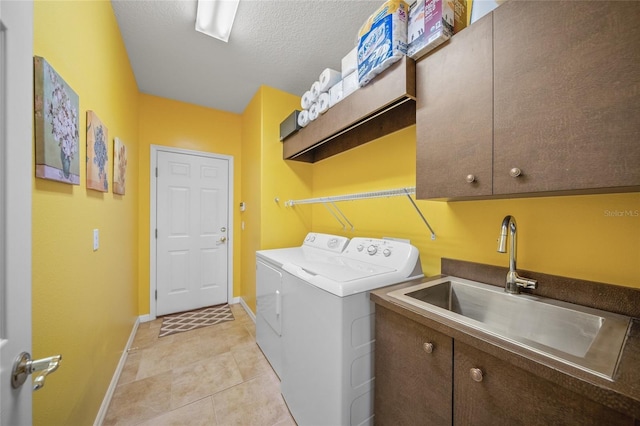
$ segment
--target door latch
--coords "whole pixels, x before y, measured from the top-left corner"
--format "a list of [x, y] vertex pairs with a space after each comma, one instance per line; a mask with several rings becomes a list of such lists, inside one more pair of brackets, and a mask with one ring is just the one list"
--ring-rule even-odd
[[22, 386], [29, 375], [38, 372], [43, 372], [35, 378], [33, 389], [35, 391], [40, 389], [44, 386], [46, 377], [47, 375], [56, 371], [59, 366], [62, 359], [62, 355], [57, 355], [50, 357], [37, 360], [31, 360], [31, 355], [27, 352], [22, 352], [16, 359], [13, 366], [11, 381], [12, 387], [16, 389]]

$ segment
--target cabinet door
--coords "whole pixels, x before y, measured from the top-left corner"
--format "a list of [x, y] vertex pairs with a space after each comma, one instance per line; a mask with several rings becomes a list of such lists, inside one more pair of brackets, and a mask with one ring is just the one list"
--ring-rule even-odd
[[492, 83], [492, 16], [489, 14], [456, 35], [440, 49], [416, 64], [417, 109], [416, 114], [417, 154], [416, 186], [418, 198], [449, 198], [491, 195], [492, 187], [493, 88]]
[[[535, 425], [633, 425], [635, 420], [622, 414], [545, 380], [465, 344], [455, 341], [454, 368], [454, 424], [465, 425], [514, 425], [518, 424]], [[481, 377], [475, 375], [476, 382], [471, 373], [471, 369], [479, 369], [482, 373]]]
[[[640, 66], [640, 2], [626, 1], [570, 2], [557, 1], [545, 2], [508, 2], [494, 10], [494, 84], [495, 88], [494, 111], [494, 194], [575, 190], [636, 186], [640, 185]], [[521, 168], [522, 174], [516, 178], [509, 176], [512, 168]]]
[[[376, 332], [375, 355], [375, 425], [451, 425], [452, 405], [452, 339], [380, 306], [376, 306], [375, 327]], [[431, 352], [425, 349], [425, 344], [431, 344]]]

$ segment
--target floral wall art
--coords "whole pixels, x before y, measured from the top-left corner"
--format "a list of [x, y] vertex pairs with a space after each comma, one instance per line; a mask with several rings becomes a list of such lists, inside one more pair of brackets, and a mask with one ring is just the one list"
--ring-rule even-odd
[[35, 56], [34, 61], [34, 96], [35, 128], [36, 174], [39, 178], [49, 179], [76, 185], [80, 185], [79, 142], [79, 97], [44, 58]]
[[93, 111], [87, 111], [87, 188], [103, 192], [108, 192], [108, 152], [107, 148], [108, 134], [108, 130]]
[[114, 151], [113, 158], [114, 156], [113, 185], [113, 190], [114, 194], [125, 195], [125, 184], [127, 161], [127, 154], [126, 147], [119, 138], [114, 138]]

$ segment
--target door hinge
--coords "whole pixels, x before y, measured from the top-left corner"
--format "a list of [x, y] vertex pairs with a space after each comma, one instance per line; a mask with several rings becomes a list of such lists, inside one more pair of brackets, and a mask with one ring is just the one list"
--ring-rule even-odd
[[157, 240], [158, 236], [158, 231], [156, 227], [155, 232], [155, 237]]
[[158, 176], [158, 167], [156, 167], [155, 170], [155, 175], [157, 179]]
[[155, 290], [155, 300], [157, 300], [157, 290]]

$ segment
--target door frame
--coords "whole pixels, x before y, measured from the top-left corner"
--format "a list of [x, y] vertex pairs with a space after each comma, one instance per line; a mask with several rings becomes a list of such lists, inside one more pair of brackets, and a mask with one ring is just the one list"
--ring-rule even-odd
[[3, 68], [0, 72], [0, 114], [4, 114], [0, 121], [0, 132], [4, 132], [0, 146], [0, 196], [3, 200], [0, 204], [0, 253], [1, 260], [0, 277], [0, 301], [2, 314], [6, 322], [0, 320], [0, 364], [2, 369], [0, 388], [0, 425], [7, 426], [14, 424], [32, 424], [32, 380], [30, 376], [20, 389], [13, 389], [9, 378], [13, 362], [22, 351], [32, 353], [32, 200], [34, 168], [33, 143], [33, 11], [34, 5], [32, 1], [11, 2], [0, 0], [1, 24], [6, 24], [6, 31], [0, 38], [5, 61], [0, 61]]
[[157, 226], [157, 219], [156, 215], [157, 203], [157, 182], [155, 172], [157, 165], [157, 160], [158, 152], [164, 152], [197, 156], [221, 160], [226, 160], [228, 163], [228, 222], [227, 227], [228, 231], [227, 248], [227, 303], [233, 302], [233, 275], [234, 225], [233, 209], [234, 189], [234, 183], [233, 179], [234, 173], [234, 156], [191, 150], [155, 145], [151, 145], [150, 174], [150, 216], [149, 220], [150, 226], [149, 230], [150, 246], [150, 275], [149, 288], [150, 308], [149, 319], [152, 320], [156, 319], [157, 306], [155, 296], [155, 291], [157, 288], [157, 278], [156, 274], [157, 262], [157, 240], [155, 237], [155, 230]]

